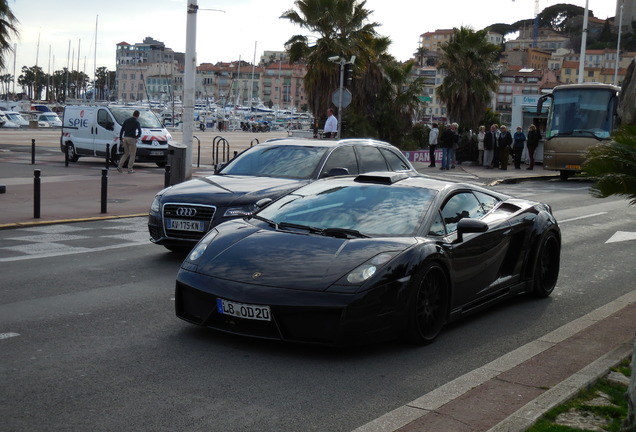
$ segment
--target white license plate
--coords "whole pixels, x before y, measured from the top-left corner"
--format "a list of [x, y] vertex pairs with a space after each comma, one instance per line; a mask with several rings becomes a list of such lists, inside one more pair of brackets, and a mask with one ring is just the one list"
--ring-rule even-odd
[[256, 320], [271, 321], [270, 309], [269, 306], [264, 306], [244, 304], [234, 302], [222, 299], [217, 299], [217, 312], [220, 314], [229, 315], [242, 318]]
[[167, 219], [166, 223], [167, 229], [172, 230], [191, 231], [200, 232], [204, 232], [204, 223], [200, 221], [195, 221], [176, 219]]
[[163, 156], [165, 153], [162, 151], [150, 151], [150, 156]]

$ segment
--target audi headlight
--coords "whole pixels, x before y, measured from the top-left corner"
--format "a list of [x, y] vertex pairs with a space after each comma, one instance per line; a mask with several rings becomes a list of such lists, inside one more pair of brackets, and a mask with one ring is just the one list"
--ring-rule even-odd
[[214, 229], [204, 236], [190, 253], [189, 258], [190, 261], [195, 261], [203, 255], [211, 241], [218, 235], [218, 230]]
[[245, 206], [228, 208], [224, 213], [224, 217], [241, 217], [250, 216], [259, 209], [256, 204], [250, 204]]
[[159, 214], [161, 210], [159, 196], [155, 196], [155, 197], [150, 207], [150, 212], [153, 213]]
[[354, 284], [362, 284], [376, 273], [378, 269], [392, 259], [398, 252], [389, 252], [387, 253], [382, 253], [372, 258], [365, 263], [359, 266], [349, 273], [346, 278], [347, 282]]

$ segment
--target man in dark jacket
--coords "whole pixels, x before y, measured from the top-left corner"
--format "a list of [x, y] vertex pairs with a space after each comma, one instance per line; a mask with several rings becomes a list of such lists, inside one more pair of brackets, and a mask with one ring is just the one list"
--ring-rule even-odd
[[141, 126], [138, 120], [140, 113], [138, 110], [134, 110], [132, 117], [125, 120], [120, 131], [120, 145], [123, 145], [124, 153], [118, 164], [117, 170], [121, 173], [126, 160], [128, 160], [128, 174], [133, 173], [133, 167], [136, 155], [137, 143], [138, 138], [141, 137]]
[[499, 159], [500, 169], [507, 170], [508, 162], [510, 147], [513, 141], [512, 135], [508, 131], [505, 125], [502, 125], [500, 129], [500, 133], [498, 141], [499, 153]]
[[483, 166], [488, 169], [492, 168], [494, 152], [495, 152], [497, 145], [497, 138], [496, 134], [497, 124], [492, 124], [489, 131], [485, 133], [484, 140], [484, 149]]
[[453, 146], [456, 142], [457, 129], [458, 127], [457, 123], [453, 123], [441, 134], [441, 143], [440, 145], [443, 151], [442, 156], [442, 165], [441, 170], [449, 170], [451, 164], [454, 165], [454, 161], [451, 161], [452, 156], [453, 152]]

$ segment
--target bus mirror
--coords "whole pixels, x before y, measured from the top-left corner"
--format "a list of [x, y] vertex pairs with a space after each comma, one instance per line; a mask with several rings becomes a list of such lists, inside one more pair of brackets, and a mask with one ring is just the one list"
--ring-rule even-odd
[[537, 105], [537, 115], [541, 115], [543, 110], [543, 105], [546, 100], [553, 95], [544, 95], [539, 98]]

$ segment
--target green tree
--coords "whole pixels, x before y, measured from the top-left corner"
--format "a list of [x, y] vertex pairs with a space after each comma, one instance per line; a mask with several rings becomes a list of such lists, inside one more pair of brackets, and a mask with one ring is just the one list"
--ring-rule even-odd
[[17, 29], [17, 25], [19, 22], [10, 9], [7, 0], [0, 0], [0, 70], [4, 68], [6, 64], [5, 61], [5, 54], [12, 51], [11, 40], [13, 36], [17, 37], [19, 34]]
[[403, 65], [392, 63], [385, 65], [384, 70], [386, 76], [373, 112], [370, 118], [372, 119], [379, 138], [398, 145], [402, 143], [406, 133], [411, 132], [413, 125], [413, 120], [422, 102], [419, 98], [424, 92], [424, 78], [418, 77], [413, 79], [412, 70], [414, 65], [412, 61]]
[[446, 105], [450, 118], [462, 127], [475, 129], [482, 118], [491, 99], [491, 93], [496, 90], [499, 77], [495, 71], [499, 49], [496, 45], [489, 43], [486, 38], [487, 30], [475, 31], [467, 27], [463, 27], [454, 30], [454, 34], [452, 39], [442, 45], [442, 55], [438, 67], [444, 70], [446, 75], [442, 83], [437, 89], [437, 95]]
[[[304, 80], [309, 105], [314, 115], [322, 115], [331, 104], [331, 95], [339, 86], [340, 71], [338, 65], [328, 60], [335, 55], [348, 60], [355, 54], [352, 110], [363, 108], [368, 95], [374, 95], [379, 88], [382, 77], [382, 73], [377, 63], [388, 47], [390, 39], [378, 37], [375, 28], [380, 24], [367, 22], [371, 12], [365, 8], [366, 1], [348, 0], [298, 0], [294, 3], [297, 9], [290, 9], [281, 16], [317, 36], [314, 42], [313, 36], [295, 35], [284, 44], [290, 55], [290, 62], [307, 61], [307, 73]], [[355, 81], [363, 79], [368, 86], [365, 91], [359, 92], [354, 91], [362, 85]]]
[[5, 96], [5, 98], [9, 96], [8, 95], [10, 91], [11, 84], [13, 83], [13, 75], [9, 74], [2, 74], [4, 75], [0, 75], [0, 83], [2, 86], [2, 92]]
[[607, 197], [611, 195], [623, 196], [630, 200], [630, 205], [636, 205], [636, 125], [624, 125], [613, 135], [613, 139], [610, 143], [597, 145], [588, 149], [583, 169], [586, 174], [596, 178], [596, 183], [589, 189], [595, 197]]
[[21, 74], [18, 78], [18, 83], [30, 99], [40, 99], [43, 90], [47, 84], [47, 78], [41, 67], [37, 66], [28, 67], [24, 65], [21, 70]]

